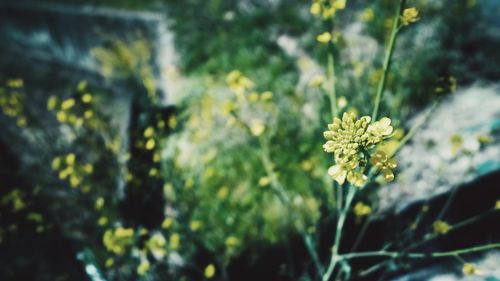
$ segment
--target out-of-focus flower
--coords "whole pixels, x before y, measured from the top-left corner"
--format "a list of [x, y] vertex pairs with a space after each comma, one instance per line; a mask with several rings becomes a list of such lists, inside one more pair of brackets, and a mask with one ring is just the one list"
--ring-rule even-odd
[[172, 226], [173, 222], [173, 219], [169, 217], [168, 217], [164, 219], [161, 226], [164, 229], [168, 229]]
[[190, 227], [191, 231], [195, 231], [199, 230], [202, 226], [202, 222], [198, 220], [194, 220], [190, 222]]
[[448, 233], [448, 232], [451, 228], [451, 227], [447, 222], [440, 220], [438, 220], [434, 222], [433, 225], [434, 232], [437, 234], [444, 234]]
[[250, 122], [250, 129], [251, 133], [255, 136], [259, 136], [262, 135], [265, 130], [265, 127], [263, 122], [259, 119], [252, 119]]
[[361, 14], [361, 20], [365, 22], [371, 22], [374, 18], [374, 12], [372, 8], [367, 8], [363, 10]]
[[133, 243], [134, 234], [134, 230], [131, 228], [127, 228], [119, 227], [113, 230], [107, 230], [104, 234], [103, 239], [103, 243], [107, 250], [119, 255], [124, 254], [127, 247]]
[[326, 80], [325, 76], [323, 75], [317, 75], [313, 77], [312, 77], [308, 84], [311, 87], [321, 87], [324, 83]]
[[321, 34], [319, 34], [316, 38], [316, 40], [321, 43], [327, 43], [331, 41], [332, 39], [332, 34], [329, 32], [325, 32]]
[[226, 238], [225, 243], [227, 247], [231, 248], [236, 247], [239, 243], [239, 239], [233, 236], [230, 236]]
[[419, 19], [419, 11], [414, 7], [410, 8], [408, 8], [404, 9], [402, 14], [400, 17], [402, 24], [406, 26], [410, 24], [411, 23], [417, 22]]
[[204, 274], [205, 278], [210, 279], [215, 275], [215, 270], [216, 272], [215, 266], [212, 264], [208, 264], [210, 265], [207, 265], [204, 271]]
[[346, 0], [313, 0], [313, 2], [310, 8], [310, 10], [311, 14], [320, 16], [324, 19], [330, 19], [335, 15], [336, 11], [340, 10], [345, 9], [346, 4]]
[[178, 233], [174, 233], [170, 235], [169, 240], [169, 245], [171, 249], [175, 251], [176, 250], [179, 248], [180, 244], [180, 235]]
[[98, 210], [102, 209], [105, 203], [105, 201], [103, 197], [98, 197], [96, 200], [95, 205], [95, 209]]
[[386, 117], [383, 117], [383, 118], [369, 125], [367, 129], [368, 137], [368, 144], [376, 144], [380, 142], [384, 139], [388, 137], [393, 131], [393, 127], [390, 125], [392, 120]]
[[226, 82], [230, 89], [234, 91], [236, 93], [241, 95], [242, 94], [247, 90], [253, 87], [253, 82], [239, 71], [235, 70], [231, 72], [226, 76]]
[[465, 275], [473, 275], [477, 273], [477, 269], [474, 264], [470, 263], [464, 263], [462, 270]]
[[141, 262], [137, 268], [137, 273], [142, 276], [145, 275], [150, 268], [150, 263], [146, 259], [142, 261]]
[[384, 177], [384, 178], [387, 182], [391, 182], [394, 178], [394, 170], [397, 166], [397, 164], [395, 160], [388, 157], [386, 153], [382, 151], [378, 151], [372, 156], [371, 160], [371, 164], [372, 163], [374, 167], [381, 171]]
[[270, 181], [269, 177], [261, 177], [258, 182], [259, 186], [264, 187], [269, 185], [271, 181]]
[[149, 250], [155, 257], [155, 258], [160, 259], [164, 257], [167, 253], [166, 248], [166, 240], [164, 236], [160, 233], [155, 233], [146, 243], [146, 245]]
[[354, 213], [357, 217], [361, 217], [369, 215], [372, 211], [371, 207], [361, 202], [358, 202], [354, 207]]

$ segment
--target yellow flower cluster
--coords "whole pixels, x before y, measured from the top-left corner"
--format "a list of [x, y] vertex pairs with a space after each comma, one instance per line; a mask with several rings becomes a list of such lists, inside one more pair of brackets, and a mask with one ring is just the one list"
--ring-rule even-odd
[[[55, 96], [50, 96], [47, 101], [47, 109], [51, 111], [57, 110], [56, 114], [56, 118], [58, 122], [62, 123], [66, 123], [75, 126], [80, 127], [84, 124], [85, 120], [90, 120], [94, 116], [94, 112], [92, 108], [92, 104], [94, 100], [93, 95], [86, 90], [87, 83], [84, 81], [82, 81], [77, 85], [76, 90], [78, 94], [76, 97], [72, 97], [65, 99], [61, 100]], [[74, 109], [80, 102], [81, 106], [78, 111]], [[94, 122], [90, 122], [90, 125], [95, 125]]]
[[244, 76], [241, 72], [237, 70], [234, 70], [228, 74], [226, 78], [226, 82], [230, 89], [232, 90], [239, 95], [245, 94], [244, 93], [244, 92], [252, 88], [254, 84], [248, 77]]
[[166, 247], [166, 240], [164, 236], [160, 233], [156, 233], [146, 242], [146, 246], [147, 248], [152, 254], [155, 258], [160, 259], [166, 256], [167, 252]]
[[365, 159], [369, 158], [367, 151], [374, 146], [390, 136], [393, 130], [390, 119], [385, 117], [378, 121], [370, 124], [371, 120], [370, 116], [364, 116], [358, 119], [355, 113], [344, 113], [342, 119], [334, 118], [334, 122], [328, 125], [328, 130], [324, 132], [324, 136], [328, 141], [322, 146], [326, 152], [334, 154], [336, 165], [330, 167], [328, 172], [332, 178], [340, 184], [343, 184], [346, 180], [352, 184], [359, 187], [364, 185], [366, 177], [363, 173], [364, 169], [360, 163]]
[[4, 195], [1, 199], [0, 203], [4, 206], [10, 203], [12, 206], [12, 212], [15, 212], [14, 213], [23, 209], [26, 207], [26, 203], [22, 196], [24, 196], [23, 192], [17, 189], [15, 189], [10, 192]]
[[125, 253], [127, 247], [133, 243], [134, 237], [134, 231], [132, 228], [128, 228], [119, 227], [113, 230], [110, 229], [106, 231], [103, 236], [103, 243], [107, 250], [116, 254], [121, 255]]
[[346, 0], [313, 0], [313, 2], [310, 8], [310, 10], [311, 14], [321, 16], [324, 20], [330, 19], [334, 16], [337, 11], [345, 9], [346, 5]]
[[53, 170], [59, 172], [58, 177], [62, 180], [69, 179], [69, 182], [72, 187], [78, 187], [82, 182], [85, 176], [92, 174], [93, 170], [93, 165], [89, 163], [84, 164], [80, 164], [76, 163], [76, 156], [74, 153], [70, 153], [64, 156], [58, 156], [53, 159], [51, 165]]
[[24, 113], [24, 102], [25, 96], [18, 90], [24, 86], [23, 80], [19, 79], [10, 79], [6, 81], [8, 89], [0, 88], [0, 107], [5, 115], [17, 119], [16, 122], [19, 127], [25, 127], [27, 124], [27, 119]]
[[375, 168], [376, 168], [383, 173], [384, 178], [387, 182], [391, 182], [394, 178], [394, 170], [397, 166], [397, 164], [395, 160], [388, 157], [385, 152], [381, 151], [377, 151], [371, 158], [371, 162]]

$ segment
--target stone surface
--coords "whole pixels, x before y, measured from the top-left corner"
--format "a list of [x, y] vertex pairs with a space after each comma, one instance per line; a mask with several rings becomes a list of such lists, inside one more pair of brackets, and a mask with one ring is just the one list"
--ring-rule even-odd
[[[448, 191], [454, 187], [467, 183], [483, 175], [500, 169], [500, 143], [499, 139], [500, 129], [500, 84], [486, 86], [474, 85], [463, 89], [445, 99], [437, 108], [427, 123], [400, 152], [397, 156], [398, 166], [397, 180], [392, 184], [379, 190], [380, 203], [381, 210], [393, 209], [400, 210], [417, 201], [430, 198]], [[412, 126], [426, 114], [425, 110], [408, 123]], [[489, 143], [481, 143], [478, 137], [487, 137]]]

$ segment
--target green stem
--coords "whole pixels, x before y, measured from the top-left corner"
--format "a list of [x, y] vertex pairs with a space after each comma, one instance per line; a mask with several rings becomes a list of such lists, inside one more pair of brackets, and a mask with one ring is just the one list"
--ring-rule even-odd
[[327, 281], [329, 280], [334, 270], [336, 265], [340, 259], [338, 252], [341, 240], [343, 227], [351, 204], [353, 200], [354, 196], [356, 192], [356, 187], [352, 186], [349, 186], [349, 191], [346, 198], [344, 207], [341, 212], [338, 219], [336, 229], [335, 237], [334, 241], [334, 245], [332, 249], [332, 254], [330, 262], [326, 272], [323, 276], [322, 280]]
[[445, 252], [429, 253], [412, 253], [380, 251], [376, 251], [353, 253], [338, 256], [341, 259], [351, 259], [362, 258], [383, 257], [398, 258], [398, 257], [419, 259], [422, 258], [439, 258], [455, 256], [459, 255], [488, 250], [498, 248], [500, 248], [500, 243], [492, 243], [494, 244], [489, 244], [468, 248]]
[[399, 17], [401, 12], [403, 1], [400, 1], [397, 9], [395, 15], [388, 45], [385, 51], [385, 55], [383, 65], [383, 70], [382, 75], [379, 82], [376, 95], [375, 103], [372, 115], [372, 120], [375, 121], [377, 117], [379, 109], [380, 103], [384, 90], [387, 78], [387, 74], [389, 69], [391, 60], [393, 53], [395, 42], [399, 29]]
[[[456, 230], [476, 222], [479, 221], [485, 217], [495, 212], [495, 210], [491, 210], [478, 215], [477, 215], [473, 217], [452, 225], [450, 229], [446, 234], [448, 234]], [[438, 237], [443, 236], [438, 234], [433, 233], [426, 238], [414, 244], [409, 246], [407, 249], [409, 250], [414, 249]]]
[[[262, 162], [267, 175], [270, 179], [272, 188], [278, 198], [282, 204], [286, 206], [291, 207], [291, 201], [283, 186], [280, 182], [274, 170], [271, 158], [270, 157], [269, 147], [268, 144], [263, 138], [259, 137], [258, 139], [262, 150], [261, 157]], [[307, 250], [312, 259], [317, 271], [317, 274], [321, 276], [323, 273], [323, 269], [320, 263], [319, 258], [313, 246], [310, 236], [306, 232], [301, 232], [301, 235], [304, 241]]]
[[[452, 226], [447, 234], [478, 221], [487, 216], [495, 212], [495, 210], [491, 210], [489, 211], [460, 222], [453, 225]], [[424, 239], [408, 247], [400, 252], [405, 252], [409, 250], [415, 249], [424, 244], [441, 236], [437, 234], [431, 234]], [[360, 276], [366, 276], [370, 274], [387, 265], [389, 261], [383, 261], [383, 262], [376, 264], [360, 273]], [[389, 243], [386, 248], [391, 247], [394, 243]]]
[[436, 100], [432, 105], [423, 118], [411, 128], [409, 132], [403, 137], [396, 148], [392, 153], [387, 156], [391, 157], [399, 152], [399, 151], [416, 133], [430, 118], [435, 110], [440, 101], [441, 100]]
[[335, 86], [336, 81], [334, 63], [333, 51], [332, 49], [328, 55], [328, 74], [329, 88], [328, 90], [331, 108], [332, 119], [333, 118], [338, 116], [337, 105], [336, 88], [336, 84]]
[[306, 233], [302, 233], [302, 236], [308, 252], [311, 257], [316, 268], [316, 270], [320, 277], [323, 273], [323, 267], [322, 267], [318, 256], [310, 236]]

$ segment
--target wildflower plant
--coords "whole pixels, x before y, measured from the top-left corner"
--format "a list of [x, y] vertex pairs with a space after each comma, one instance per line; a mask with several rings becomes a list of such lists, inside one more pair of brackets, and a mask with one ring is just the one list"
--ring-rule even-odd
[[[384, 105], [384, 93], [397, 76], [390, 76], [391, 58], [398, 33], [420, 20], [420, 11], [401, 2], [388, 23], [389, 35], [381, 69], [346, 63], [340, 51], [344, 42], [336, 21], [351, 2], [343, 0], [313, 0], [309, 9], [314, 18], [322, 21], [322, 29], [312, 41], [327, 54], [325, 74], [321, 71], [310, 79], [306, 90], [296, 87], [295, 76], [275, 82], [273, 88], [268, 88], [268, 72], [235, 70], [225, 73], [223, 78], [216, 76], [195, 76], [186, 96], [179, 107], [182, 112], [166, 117], [140, 118], [141, 122], [131, 133], [128, 154], [125, 145], [108, 125], [109, 121], [98, 104], [106, 104], [86, 81], [79, 82], [69, 94], [49, 96], [44, 105], [59, 129], [68, 133], [68, 142], [81, 143], [87, 138], [97, 143], [87, 144], [102, 153], [97, 156], [65, 146], [46, 162], [53, 170], [54, 182], [67, 187], [66, 191], [75, 194], [82, 193], [82, 205], [92, 212], [91, 220], [98, 228], [99, 247], [94, 247], [96, 265], [110, 280], [128, 277], [139, 280], [154, 280], [162, 277], [161, 272], [177, 280], [229, 280], [229, 266], [242, 253], [258, 257], [260, 246], [281, 246], [298, 236], [306, 251], [305, 266], [286, 273], [294, 280], [348, 280], [351, 273], [351, 260], [372, 257], [387, 259], [377, 269], [407, 259], [439, 258], [496, 248], [498, 243], [448, 252], [426, 253], [414, 252], [420, 243], [449, 234], [460, 227], [460, 223], [447, 222], [441, 215], [430, 226], [423, 240], [402, 249], [390, 243], [381, 251], [357, 252], [356, 247], [364, 237], [369, 224], [378, 214], [376, 202], [370, 202], [371, 191], [397, 179], [397, 163], [394, 158], [400, 147], [406, 143], [423, 123], [419, 123], [405, 134], [396, 115]], [[114, 74], [140, 80], [148, 104], [158, 102], [146, 43], [139, 40], [128, 46], [122, 41], [113, 42], [110, 48], [96, 48], [91, 51], [100, 62], [104, 76]], [[116, 182], [103, 184], [96, 181], [96, 177], [118, 178], [133, 202], [141, 197], [157, 197], [161, 202], [160, 214], [146, 223], [135, 217], [121, 220], [118, 205], [126, 200], [108, 189]], [[21, 127], [32, 125], [24, 106], [23, 80], [11, 79], [0, 91], [0, 108]], [[28, 208], [27, 193], [16, 188], [0, 199], [0, 204], [19, 214]], [[373, 92], [368, 98], [348, 92], [342, 77], [352, 65], [354, 77], [368, 82], [358, 93]], [[350, 251], [342, 238], [351, 215], [355, 217], [356, 224], [364, 223]], [[36, 231], [44, 232], [45, 216], [32, 212], [25, 217], [36, 224]], [[456, 79], [449, 79], [435, 92], [440, 94], [456, 88]], [[363, 22], [375, 22], [375, 13], [371, 7], [362, 11]], [[463, 273], [469, 275], [478, 273], [473, 264], [463, 262]], [[357, 101], [371, 99], [371, 114]], [[134, 152], [147, 160], [134, 165], [131, 160]], [[424, 228], [417, 219], [409, 230]], [[491, 211], [500, 210], [500, 202], [496, 202]], [[306, 58], [297, 58], [299, 69]], [[116, 170], [104, 167], [118, 164]], [[273, 71], [279, 73], [284, 69], [277, 67]], [[103, 161], [103, 154], [113, 160]], [[336, 231], [330, 232], [332, 221]]]

